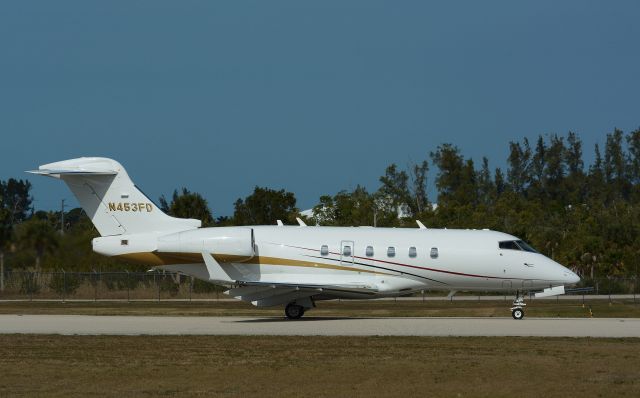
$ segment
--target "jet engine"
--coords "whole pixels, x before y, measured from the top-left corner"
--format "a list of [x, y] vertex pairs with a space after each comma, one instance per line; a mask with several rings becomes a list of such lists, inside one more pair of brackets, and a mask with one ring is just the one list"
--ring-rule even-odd
[[159, 237], [157, 245], [157, 252], [164, 253], [199, 253], [206, 252], [218, 256], [227, 256], [234, 261], [240, 262], [249, 260], [255, 256], [255, 245], [253, 229], [245, 227], [238, 227], [236, 228], [219, 228], [219, 234], [215, 234], [216, 228], [206, 229], [189, 230]]

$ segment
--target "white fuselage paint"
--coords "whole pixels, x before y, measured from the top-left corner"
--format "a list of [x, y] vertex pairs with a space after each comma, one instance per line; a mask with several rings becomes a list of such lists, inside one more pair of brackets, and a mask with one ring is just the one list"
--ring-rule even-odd
[[[479, 230], [455, 230], [342, 227], [264, 227], [254, 227], [257, 250], [260, 256], [281, 257], [303, 261], [314, 261], [356, 268], [362, 271], [375, 271], [381, 273], [374, 276], [380, 285], [391, 275], [403, 280], [395, 282], [398, 289], [477, 290], [523, 290], [537, 289], [577, 282], [578, 278], [573, 272], [541, 254], [522, 251], [498, 249], [498, 241], [518, 239], [499, 232]], [[300, 267], [295, 273], [309, 273], [319, 276], [339, 273], [343, 278], [353, 281], [371, 276], [359, 272], [307, 267]], [[291, 267], [273, 266], [259, 266], [256, 277], [274, 279], [292, 273]], [[341, 255], [344, 245], [351, 245], [353, 257]], [[250, 272], [252, 266], [236, 265], [236, 269]], [[329, 254], [324, 256], [320, 253], [322, 244], [328, 246]], [[373, 246], [373, 256], [366, 256], [366, 246]], [[416, 247], [416, 257], [409, 257], [409, 247]], [[430, 258], [431, 248], [437, 248], [438, 258]], [[389, 247], [395, 248], [395, 256], [391, 257], [387, 255]]]
[[[580, 279], [573, 272], [541, 254], [537, 253], [499, 248], [498, 242], [518, 239], [513, 236], [495, 231], [481, 230], [416, 229], [404, 228], [265, 226], [205, 228], [167, 235], [149, 234], [132, 235], [126, 248], [117, 245], [125, 236], [98, 238], [94, 242], [94, 250], [104, 255], [120, 255], [130, 251], [161, 251], [199, 254], [207, 239], [218, 239], [238, 235], [236, 231], [253, 229], [255, 258], [251, 261], [220, 263], [231, 278], [239, 282], [254, 282], [286, 284], [365, 286], [377, 290], [371, 297], [395, 295], [418, 290], [490, 290], [495, 291], [534, 290], [574, 283]], [[177, 271], [205, 280], [209, 277], [203, 264], [174, 264], [161, 267], [168, 270]], [[172, 239], [180, 245], [163, 249]], [[352, 256], [344, 255], [344, 246], [350, 246]], [[369, 245], [373, 248], [373, 255], [368, 256], [366, 250]], [[395, 256], [388, 256], [389, 247], [394, 247]], [[436, 248], [438, 256], [432, 259], [431, 250]], [[327, 245], [328, 253], [322, 254], [322, 245]], [[410, 256], [411, 247], [415, 247], [415, 256]], [[350, 292], [343, 297], [354, 297]], [[212, 253], [221, 255], [235, 253]]]

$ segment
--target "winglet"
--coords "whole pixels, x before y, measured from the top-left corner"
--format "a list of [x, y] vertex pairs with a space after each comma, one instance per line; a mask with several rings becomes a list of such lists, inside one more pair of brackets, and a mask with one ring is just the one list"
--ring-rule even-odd
[[209, 275], [209, 280], [211, 281], [225, 283], [231, 283], [236, 282], [231, 279], [221, 266], [209, 252], [203, 251], [202, 254], [206, 267], [207, 271]]
[[278, 219], [277, 222], [277, 226], [281, 226], [280, 227], [284, 225], [282, 221], [283, 220]]
[[302, 219], [301, 219], [297, 217], [296, 218], [297, 221], [301, 227], [305, 227], [307, 226]]
[[418, 223], [419, 229], [427, 229], [425, 225], [419, 220], [416, 220], [417, 225]]

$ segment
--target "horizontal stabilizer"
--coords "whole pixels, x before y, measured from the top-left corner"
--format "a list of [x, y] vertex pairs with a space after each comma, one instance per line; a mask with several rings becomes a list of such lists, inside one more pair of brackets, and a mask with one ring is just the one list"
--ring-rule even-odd
[[29, 173], [58, 178], [63, 175], [76, 175], [80, 176], [85, 175], [116, 175], [119, 171], [113, 161], [103, 158], [79, 158], [70, 160], [51, 163], [39, 166], [37, 170], [28, 171]]
[[47, 176], [58, 177], [61, 175], [115, 175], [118, 173], [115, 171], [90, 171], [76, 170], [54, 169], [40, 169], [38, 170], [31, 170], [26, 172], [28, 173]]

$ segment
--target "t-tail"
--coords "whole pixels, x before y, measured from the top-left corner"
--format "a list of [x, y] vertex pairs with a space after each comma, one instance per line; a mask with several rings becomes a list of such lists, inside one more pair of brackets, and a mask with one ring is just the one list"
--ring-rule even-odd
[[30, 173], [43, 175], [63, 180], [69, 187], [86, 213], [91, 219], [101, 236], [107, 236], [153, 232], [174, 232], [198, 228], [202, 225], [200, 220], [175, 218], [164, 213], [145, 195], [134, 185], [123, 166], [112, 159], [96, 157], [82, 157], [43, 165]]

